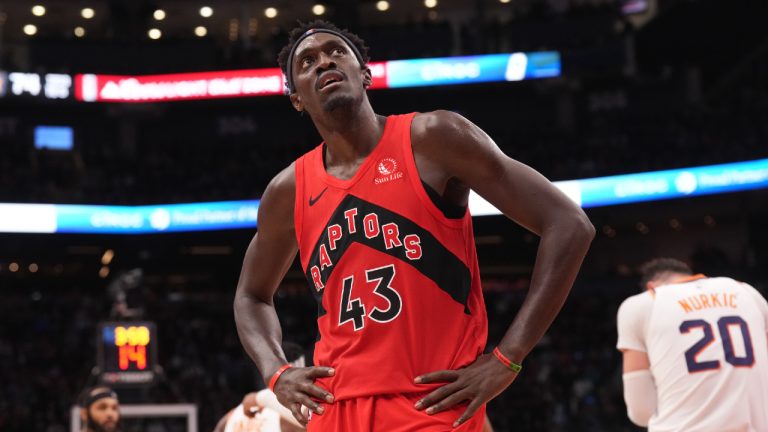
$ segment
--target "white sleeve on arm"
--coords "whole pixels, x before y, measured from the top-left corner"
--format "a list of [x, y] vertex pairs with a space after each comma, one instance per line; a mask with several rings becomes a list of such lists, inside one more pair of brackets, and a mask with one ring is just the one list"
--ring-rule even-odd
[[656, 386], [650, 371], [646, 369], [626, 373], [623, 375], [624, 391], [624, 397], [627, 408], [628, 418], [638, 426], [647, 427], [649, 420], [657, 410], [657, 401]]
[[648, 292], [627, 298], [621, 305], [617, 314], [617, 326], [618, 336], [617, 349], [622, 350], [629, 349], [643, 352], [647, 352], [645, 341], [645, 332], [653, 300]]
[[[617, 323], [618, 337], [617, 348], [622, 351], [631, 350], [644, 353], [648, 352], [645, 340], [646, 330], [653, 303], [653, 297], [648, 292], [627, 298], [621, 305], [617, 314]], [[644, 369], [630, 372], [623, 374], [624, 392], [624, 398], [629, 419], [634, 423], [640, 426], [647, 426], [650, 419], [656, 411], [657, 405], [656, 387], [650, 370]]]

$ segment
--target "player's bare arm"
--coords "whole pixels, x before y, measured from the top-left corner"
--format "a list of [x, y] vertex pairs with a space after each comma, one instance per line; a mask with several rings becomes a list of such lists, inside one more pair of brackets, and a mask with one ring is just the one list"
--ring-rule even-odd
[[[282, 332], [273, 302], [273, 297], [296, 255], [298, 248], [294, 228], [295, 177], [293, 164], [276, 176], [266, 188], [260, 203], [258, 221], [259, 227], [246, 252], [234, 301], [235, 319], [240, 340], [249, 356], [253, 359], [265, 380], [269, 380], [276, 371], [287, 362], [281, 348]], [[303, 425], [309, 420], [301, 411], [302, 404], [321, 415], [323, 409], [311, 398], [332, 401], [331, 394], [313, 384], [316, 378], [334, 374], [329, 367], [310, 367], [306, 368], [290, 368], [281, 375], [274, 389], [280, 403], [289, 408], [293, 414]]]
[[[412, 124], [412, 145], [418, 169], [423, 180], [456, 204], [466, 205], [470, 188], [474, 190], [514, 221], [541, 237], [528, 294], [521, 308], [499, 345], [500, 352], [516, 363], [521, 363], [547, 330], [564, 303], [595, 233], [594, 228], [582, 210], [542, 175], [531, 168], [506, 156], [486, 133], [461, 116], [447, 110], [417, 115]], [[463, 401], [470, 401], [468, 408], [456, 423], [460, 424], [471, 417], [478, 408], [501, 392], [513, 382], [517, 374], [490, 355], [483, 355], [465, 369], [451, 371], [438, 371], [417, 377], [417, 383], [448, 382], [422, 400], [416, 407], [437, 413]]]

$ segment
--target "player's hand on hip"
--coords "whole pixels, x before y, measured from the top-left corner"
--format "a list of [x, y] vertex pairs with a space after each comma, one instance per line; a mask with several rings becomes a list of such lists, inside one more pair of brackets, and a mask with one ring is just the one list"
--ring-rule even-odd
[[445, 370], [428, 373], [415, 378], [415, 382], [419, 384], [440, 383], [447, 383], [433, 391], [428, 395], [417, 402], [415, 406], [417, 410], [425, 410], [429, 414], [434, 414], [445, 410], [465, 401], [469, 401], [469, 405], [452, 426], [457, 427], [473, 416], [476, 411], [485, 403], [497, 396], [513, 382], [518, 374], [505, 366], [490, 354], [484, 354], [479, 357], [471, 364], [464, 368], [456, 370]]
[[309, 420], [306, 414], [302, 409], [302, 405], [317, 414], [322, 415], [324, 409], [317, 401], [332, 403], [334, 399], [332, 394], [326, 390], [313, 384], [319, 378], [333, 376], [335, 372], [333, 368], [327, 367], [293, 367], [286, 370], [279, 378], [274, 386], [274, 392], [279, 402], [290, 410], [295, 418], [305, 426]]

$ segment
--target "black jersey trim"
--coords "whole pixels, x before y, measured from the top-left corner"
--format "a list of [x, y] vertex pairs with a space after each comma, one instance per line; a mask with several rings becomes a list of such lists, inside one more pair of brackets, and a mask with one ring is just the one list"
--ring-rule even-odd
[[466, 207], [461, 206], [451, 203], [442, 196], [433, 188], [428, 184], [422, 180], [422, 185], [433, 203], [443, 214], [447, 219], [462, 219], [466, 212]]

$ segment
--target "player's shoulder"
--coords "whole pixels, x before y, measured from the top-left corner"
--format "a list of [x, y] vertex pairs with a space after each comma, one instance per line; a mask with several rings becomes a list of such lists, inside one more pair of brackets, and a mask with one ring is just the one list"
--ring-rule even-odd
[[435, 111], [419, 112], [414, 113], [414, 117], [413, 121], [419, 123], [419, 125], [428, 128], [432, 128], [442, 126], [449, 126], [462, 119], [467, 120], [462, 116], [455, 112], [447, 110], [433, 110]]
[[737, 285], [742, 291], [746, 292], [753, 298], [757, 301], [761, 303], [765, 303], [767, 302], [766, 298], [763, 293], [761, 293], [758, 289], [746, 282], [735, 280], [732, 282]]
[[654, 299], [652, 291], [644, 291], [644, 292], [633, 295], [625, 299], [621, 304], [618, 311], [619, 316], [635, 313], [651, 308], [653, 305]]
[[[709, 277], [705, 277], [698, 280], [702, 281], [706, 283], [713, 283], [711, 284], [719, 283], [738, 284], [740, 285], [745, 283], [730, 277], [722, 276], [711, 276]], [[697, 280], [692, 280], [691, 282], [695, 282]]]
[[472, 123], [460, 114], [446, 110], [437, 110], [428, 112], [419, 112], [415, 113], [412, 123], [412, 135], [417, 139], [421, 139], [428, 138], [434, 135], [449, 135], [453, 132], [458, 132]]
[[260, 225], [264, 223], [291, 226], [294, 224], [294, 212], [296, 192], [296, 178], [294, 170], [294, 163], [293, 163], [274, 176], [265, 189], [260, 200], [258, 220]]
[[701, 279], [695, 280], [688, 283], [692, 284], [699, 283], [703, 283], [711, 286], [730, 287], [734, 287], [738, 289], [750, 291], [756, 289], [747, 283], [730, 277], [722, 276], [717, 276], [715, 277], [708, 277]]
[[457, 164], [467, 164], [467, 157], [482, 149], [478, 145], [488, 139], [485, 133], [468, 119], [457, 113], [445, 110], [437, 110], [432, 112], [416, 113], [411, 124], [411, 142], [414, 152], [436, 160], [451, 161]]
[[269, 190], [269, 192], [285, 193], [294, 193], [296, 183], [295, 162], [293, 162], [277, 174], [276, 174], [268, 184], [265, 192], [265, 196]]

